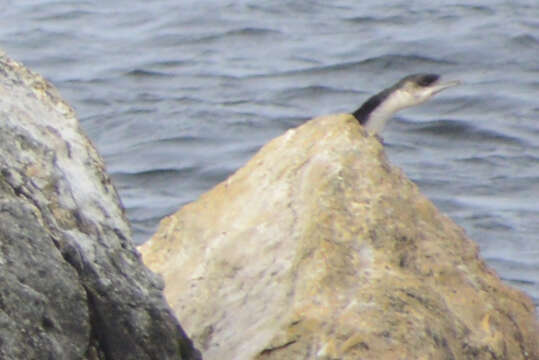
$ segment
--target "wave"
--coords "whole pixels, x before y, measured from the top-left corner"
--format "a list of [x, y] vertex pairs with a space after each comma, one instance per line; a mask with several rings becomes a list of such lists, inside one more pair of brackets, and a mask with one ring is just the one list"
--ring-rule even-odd
[[186, 174], [191, 174], [200, 168], [196, 166], [188, 166], [181, 168], [159, 168], [155, 167], [156, 163], [148, 166], [148, 168], [144, 169], [135, 170], [135, 169], [116, 171], [111, 171], [110, 173], [113, 178], [124, 180], [129, 180], [133, 181], [135, 176], [139, 180], [146, 180], [154, 178], [157, 180], [162, 181], [166, 178], [173, 176], [180, 176]]
[[139, 78], [160, 77], [168, 77], [171, 75], [170, 74], [162, 72], [143, 69], [134, 69], [124, 74], [129, 77]]
[[359, 61], [335, 63], [335, 64], [308, 67], [304, 68], [267, 74], [252, 75], [251, 78], [260, 78], [280, 76], [309, 75], [317, 75], [335, 72], [345, 72], [350, 74], [357, 73], [368, 73], [375, 72], [390, 68], [401, 69], [405, 72], [404, 69], [415, 69], [421, 67], [430, 67], [444, 65], [453, 65], [457, 63], [448, 60], [416, 55], [392, 54], [387, 54], [379, 56], [367, 58]]
[[456, 120], [446, 119], [442, 119], [413, 124], [411, 131], [417, 133], [430, 134], [428, 135], [478, 142], [493, 142], [518, 145], [525, 145], [523, 141], [515, 137], [509, 136], [493, 130], [482, 129], [468, 123]]

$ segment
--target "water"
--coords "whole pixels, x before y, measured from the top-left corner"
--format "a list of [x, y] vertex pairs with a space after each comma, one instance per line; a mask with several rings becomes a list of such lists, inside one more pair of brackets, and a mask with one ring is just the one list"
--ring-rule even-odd
[[423, 106], [403, 112], [392, 121], [384, 135], [388, 155], [394, 164], [403, 168], [437, 206], [467, 230], [468, 235], [481, 245], [481, 254], [507, 282], [527, 292], [539, 305], [539, 42], [539, 9], [536, 0], [498, 1], [476, 1], [471, 5], [446, 1], [315, 1], [132, 1], [4, 0], [0, 5], [0, 45], [9, 55], [49, 78], [76, 109], [83, 126], [104, 157], [132, 221], [135, 241], [141, 243], [154, 233], [158, 221], [214, 186], [243, 164], [267, 141], [316, 115], [354, 111], [367, 97], [412, 72], [436, 72], [464, 82], [463, 86], [448, 90]]

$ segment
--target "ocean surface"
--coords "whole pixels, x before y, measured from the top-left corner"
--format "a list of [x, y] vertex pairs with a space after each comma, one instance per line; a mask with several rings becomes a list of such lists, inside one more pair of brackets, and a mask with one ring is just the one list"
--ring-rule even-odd
[[83, 127], [105, 159], [132, 222], [135, 241], [140, 245], [154, 233], [159, 220], [216, 185], [245, 163], [265, 142], [317, 115], [354, 111], [366, 98], [411, 73], [432, 72], [464, 82], [460, 87], [449, 89], [422, 106], [398, 113], [383, 134], [390, 162], [400, 167], [440, 209], [457, 222], [480, 246], [482, 255], [507, 283], [526, 291], [539, 305], [539, 5], [536, 0], [440, 1], [309, 1], [125, 0], [3, 0], [0, 4], [0, 48], [50, 80], [76, 110]]

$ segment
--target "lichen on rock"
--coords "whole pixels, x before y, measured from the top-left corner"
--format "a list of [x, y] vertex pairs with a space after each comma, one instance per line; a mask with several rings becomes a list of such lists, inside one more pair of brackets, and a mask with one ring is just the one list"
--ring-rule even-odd
[[165, 279], [165, 295], [206, 359], [532, 359], [538, 358], [538, 329], [532, 302], [526, 295], [504, 284], [479, 256], [477, 247], [453, 221], [439, 211], [399, 169], [389, 164], [380, 141], [366, 133], [350, 114], [316, 118], [268, 143], [242, 168], [197, 200], [162, 221], [156, 234], [141, 249], [145, 263]]

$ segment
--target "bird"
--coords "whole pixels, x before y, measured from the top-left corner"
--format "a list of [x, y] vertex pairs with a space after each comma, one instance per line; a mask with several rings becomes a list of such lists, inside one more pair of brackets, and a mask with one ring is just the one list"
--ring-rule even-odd
[[443, 90], [460, 84], [459, 80], [443, 82], [440, 80], [441, 76], [437, 74], [429, 73], [420, 73], [406, 76], [392, 86], [383, 90], [370, 98], [361, 105], [353, 114], [353, 115], [370, 135], [379, 135], [391, 117], [398, 111], [410, 107], [421, 104], [436, 94]]

